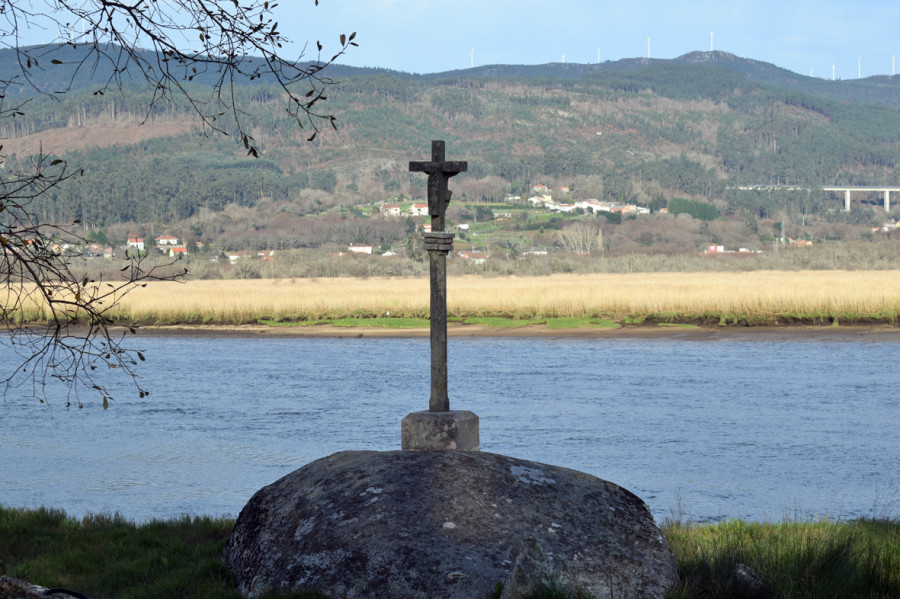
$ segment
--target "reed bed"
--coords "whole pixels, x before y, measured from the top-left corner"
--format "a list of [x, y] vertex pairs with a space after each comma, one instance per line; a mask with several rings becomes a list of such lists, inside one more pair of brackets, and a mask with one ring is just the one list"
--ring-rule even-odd
[[[755, 271], [739, 273], [560, 274], [541, 277], [497, 277], [459, 276], [448, 279], [448, 315], [460, 318], [484, 316], [535, 319], [558, 318], [606, 318], [637, 322], [647, 318], [665, 321], [743, 322], [749, 324], [801, 321], [827, 322], [879, 320], [896, 324], [900, 309], [900, 271]], [[377, 317], [420, 318], [428, 316], [429, 286], [427, 277], [408, 278], [354, 278], [190, 281], [185, 283], [151, 283], [124, 296], [110, 316], [138, 323], [168, 324], [175, 323], [237, 324], [271, 320], [291, 322]]]

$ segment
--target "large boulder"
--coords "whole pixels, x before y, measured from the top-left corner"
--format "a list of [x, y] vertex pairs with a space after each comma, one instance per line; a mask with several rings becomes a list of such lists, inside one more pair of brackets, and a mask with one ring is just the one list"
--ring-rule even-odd
[[663, 597], [667, 588], [678, 580], [674, 557], [645, 504], [630, 492], [614, 484], [577, 471], [485, 452], [439, 451], [407, 452], [342, 452], [310, 463], [256, 493], [242, 511], [223, 554], [241, 594], [251, 598], [266, 590], [317, 589], [334, 598], [374, 599], [437, 598], [480, 599], [504, 585], [504, 597], [524, 597], [542, 583], [586, 591], [599, 598]]

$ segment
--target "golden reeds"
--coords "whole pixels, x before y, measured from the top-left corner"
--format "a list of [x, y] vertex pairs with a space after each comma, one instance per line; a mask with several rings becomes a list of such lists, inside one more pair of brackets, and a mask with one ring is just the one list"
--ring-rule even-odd
[[[672, 318], [746, 318], [759, 322], [782, 316], [806, 319], [852, 319], [881, 318], [893, 321], [900, 312], [900, 271], [756, 271], [739, 273], [682, 273], [590, 274], [489, 278], [471, 276], [451, 277], [448, 282], [448, 308], [451, 316], [500, 316], [524, 318], [591, 317], [623, 318], [668, 315]], [[315, 320], [359, 316], [423, 317], [428, 315], [428, 278], [330, 278], [324, 279], [222, 280], [179, 283], [152, 283], [125, 296], [112, 313], [117, 317], [148, 323], [198, 322], [228, 324], [254, 322], [260, 319], [287, 320]]]

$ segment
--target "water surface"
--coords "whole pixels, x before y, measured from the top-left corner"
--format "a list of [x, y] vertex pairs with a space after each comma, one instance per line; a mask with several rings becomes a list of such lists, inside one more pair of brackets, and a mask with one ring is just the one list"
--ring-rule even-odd
[[[891, 367], [900, 355], [899, 342], [767, 338], [761, 340], [450, 338], [450, 407], [475, 411], [480, 416], [482, 449], [585, 471], [624, 486], [645, 500], [658, 520], [677, 512], [694, 520], [804, 518], [896, 514], [900, 457], [897, 429], [900, 404]], [[48, 405], [10, 393], [0, 408], [0, 504], [61, 507], [71, 514], [118, 512], [139, 521], [185, 514], [236, 515], [256, 490], [314, 459], [347, 449], [399, 450], [401, 418], [409, 412], [427, 409], [429, 384], [428, 339], [207, 338], [139, 338], [148, 360], [139, 367], [150, 396], [143, 400], [123, 381], [108, 412], [92, 399], [81, 409], [64, 407], [63, 397], [52, 392]], [[2, 364], [10, 359], [0, 346]]]

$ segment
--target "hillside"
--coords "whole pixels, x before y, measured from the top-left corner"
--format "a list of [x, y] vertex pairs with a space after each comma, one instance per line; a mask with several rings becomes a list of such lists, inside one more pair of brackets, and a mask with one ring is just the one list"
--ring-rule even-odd
[[[469, 172], [453, 180], [453, 221], [481, 221], [478, 249], [520, 252], [534, 246], [562, 247], [556, 230], [572, 225], [586, 210], [551, 213], [524, 203], [537, 184], [548, 186], [559, 203], [591, 199], [643, 207], [655, 213], [676, 198], [714, 207], [719, 221], [696, 220], [689, 227], [607, 214], [592, 225], [602, 224], [603, 247], [612, 252], [695, 252], [711, 242], [762, 248], [787, 228], [786, 236], [822, 240], [866, 239], [870, 227], [884, 222], [880, 196], [862, 197], [850, 214], [840, 213], [841, 199], [818, 189], [826, 185], [880, 185], [896, 183], [900, 143], [899, 96], [900, 77], [833, 82], [799, 76], [771, 65], [720, 52], [697, 52], [672, 60], [633, 59], [593, 65], [494, 66], [425, 76], [336, 66], [326, 108], [338, 117], [338, 130], [323, 131], [312, 143], [283, 116], [283, 99], [265, 83], [247, 83], [237, 92], [253, 110], [252, 130], [263, 156], [252, 160], [232, 137], [204, 136], [189, 108], [171, 101], [147, 114], [148, 92], [138, 84], [99, 97], [72, 69], [63, 69], [56, 81], [51, 67], [41, 67], [47, 89], [71, 80], [72, 91], [60, 97], [31, 96], [21, 116], [0, 123], [8, 168], [22, 168], [38, 147], [85, 169], [85, 176], [59, 190], [54, 202], [43, 207], [42, 217], [63, 221], [78, 217], [88, 229], [107, 228], [120, 238], [128, 231], [168, 230], [227, 249], [313, 247], [357, 241], [388, 247], [409, 244], [407, 221], [378, 218], [375, 202], [411, 200], [424, 194], [424, 178], [408, 172], [408, 161], [427, 156], [431, 139], [445, 139], [451, 158], [468, 160]], [[798, 186], [808, 190], [737, 191], [741, 185]], [[205, 93], [202, 76], [189, 84], [196, 93]]]

